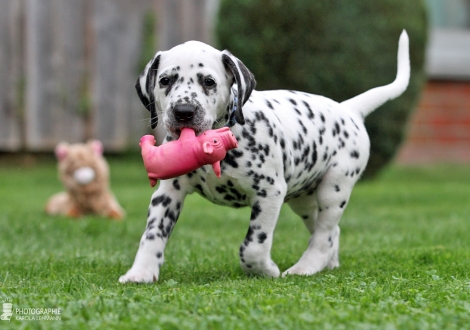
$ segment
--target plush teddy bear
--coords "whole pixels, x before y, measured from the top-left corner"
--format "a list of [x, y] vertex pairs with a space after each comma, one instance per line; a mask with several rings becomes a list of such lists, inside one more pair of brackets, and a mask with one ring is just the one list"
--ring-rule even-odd
[[100, 141], [94, 140], [85, 144], [79, 143], [75, 144], [61, 143], [56, 146], [55, 150], [55, 154], [58, 160], [58, 166], [59, 178], [65, 186], [66, 191], [55, 194], [48, 201], [46, 205], [46, 213], [53, 215], [64, 215], [72, 217], [78, 217], [88, 214], [94, 214], [121, 220], [124, 216], [124, 212], [109, 188], [109, 168], [107, 163], [103, 156], [103, 147]]

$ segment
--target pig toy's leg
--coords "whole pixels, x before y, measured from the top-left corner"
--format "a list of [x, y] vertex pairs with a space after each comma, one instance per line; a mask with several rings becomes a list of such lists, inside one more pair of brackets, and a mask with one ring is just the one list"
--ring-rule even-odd
[[221, 175], [221, 168], [220, 161], [218, 161], [212, 164], [212, 166], [215, 174], [219, 179]]
[[187, 193], [181, 189], [178, 179], [161, 180], [159, 187], [152, 196], [148, 212], [147, 227], [141, 239], [139, 248], [133, 264], [130, 270], [118, 279], [122, 283], [129, 282], [150, 283], [158, 280], [159, 276], [159, 272], [164, 260], [164, 250], [173, 229], [180, 214], [183, 204], [184, 199]]

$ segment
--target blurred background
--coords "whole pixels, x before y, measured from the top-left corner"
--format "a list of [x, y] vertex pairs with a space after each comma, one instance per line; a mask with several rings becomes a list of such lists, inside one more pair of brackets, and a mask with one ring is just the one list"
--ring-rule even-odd
[[230, 50], [244, 62], [257, 77], [258, 89], [279, 88], [292, 88], [326, 96], [341, 101], [375, 86], [391, 82], [396, 72], [396, 51], [399, 34], [404, 27], [410, 34], [412, 70], [411, 86], [402, 98], [385, 106], [367, 120], [372, 142], [371, 174], [391, 161], [401, 164], [470, 163], [470, 0], [317, 0], [230, 0], [1, 0], [0, 5], [0, 153], [51, 152], [59, 141], [80, 142], [93, 138], [101, 140], [108, 152], [121, 153], [137, 149], [140, 137], [150, 132], [148, 113], [140, 103], [134, 89], [136, 78], [157, 50], [165, 50], [185, 41], [195, 39]]

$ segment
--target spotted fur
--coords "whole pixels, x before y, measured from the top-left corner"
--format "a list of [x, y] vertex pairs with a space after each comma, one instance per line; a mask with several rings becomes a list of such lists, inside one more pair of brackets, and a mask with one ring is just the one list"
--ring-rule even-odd
[[398, 96], [407, 88], [409, 77], [408, 37], [403, 31], [399, 44], [397, 77], [393, 83], [370, 90], [342, 103], [321, 96], [295, 91], [282, 90], [270, 91], [254, 91], [255, 79], [243, 63], [227, 51], [221, 52], [200, 42], [189, 42], [165, 52], [157, 53], [137, 81], [138, 94], [151, 113], [151, 125], [162, 124], [168, 132], [167, 141], [177, 139], [182, 127], [190, 127], [198, 133], [225, 125], [234, 113], [236, 124], [231, 128], [239, 143], [239, 148], [230, 151], [221, 163], [222, 177], [217, 179], [209, 165], [174, 179], [163, 180], [151, 198], [146, 229], [144, 233], [132, 268], [120, 278], [120, 282], [152, 282], [158, 279], [166, 244], [177, 221], [186, 195], [195, 192], [217, 204], [239, 207], [247, 206], [252, 208], [248, 229], [239, 249], [240, 264], [247, 273], [274, 277], [281, 276], [280, 270], [270, 256], [274, 230], [282, 204], [286, 202], [301, 218], [311, 235], [307, 249], [298, 262], [282, 274], [310, 275], [325, 269], [339, 266], [338, 254], [340, 230], [338, 224], [347, 205], [352, 188], [365, 169], [369, 155], [369, 140], [363, 122], [365, 116], [388, 100]]

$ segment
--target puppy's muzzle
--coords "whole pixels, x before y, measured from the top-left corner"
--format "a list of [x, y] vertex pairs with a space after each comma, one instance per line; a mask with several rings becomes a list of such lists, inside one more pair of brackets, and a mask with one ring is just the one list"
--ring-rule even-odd
[[174, 115], [176, 120], [181, 123], [186, 123], [190, 122], [194, 118], [197, 108], [196, 106], [189, 104], [179, 104], [174, 107]]

